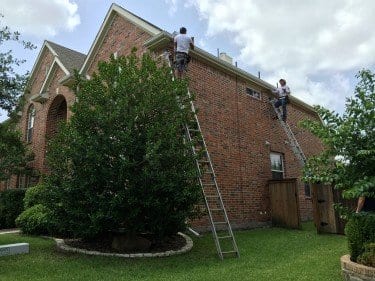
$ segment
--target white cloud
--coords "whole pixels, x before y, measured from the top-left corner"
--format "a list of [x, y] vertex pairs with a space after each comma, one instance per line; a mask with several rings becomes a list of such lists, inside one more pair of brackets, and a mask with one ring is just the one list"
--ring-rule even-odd
[[56, 35], [61, 30], [72, 31], [76, 26], [80, 24], [80, 17], [77, 12], [78, 6], [74, 1], [68, 0], [34, 0], [30, 1], [20, 0], [1, 0], [1, 12], [5, 16], [4, 20], [6, 24], [10, 26], [13, 30], [17, 30], [23, 33], [32, 35], [43, 38]]
[[302, 99], [314, 104], [322, 104], [331, 108], [341, 111], [345, 100], [344, 95], [350, 95], [354, 86], [349, 84], [350, 78], [344, 75], [352, 75], [360, 69], [366, 67], [373, 67], [375, 63], [375, 21], [372, 14], [375, 9], [375, 1], [371, 0], [354, 1], [348, 0], [283, 1], [273, 0], [264, 1], [246, 0], [189, 0], [189, 4], [197, 9], [201, 18], [208, 22], [207, 36], [215, 36], [222, 33], [232, 32], [234, 42], [240, 49], [240, 60], [255, 68], [269, 74], [267, 78], [275, 82], [281, 77], [286, 78], [291, 86], [295, 95]]
[[178, 0], [165, 0], [165, 2], [168, 6], [169, 7], [168, 12], [170, 16], [172, 16], [177, 12], [178, 6]]

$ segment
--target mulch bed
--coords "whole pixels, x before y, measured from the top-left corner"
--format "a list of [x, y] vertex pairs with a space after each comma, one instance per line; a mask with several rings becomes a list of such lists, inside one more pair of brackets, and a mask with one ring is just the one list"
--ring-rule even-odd
[[[133, 252], [125, 251], [121, 251], [111, 248], [112, 238], [106, 237], [99, 240], [93, 241], [89, 241], [74, 239], [65, 239], [64, 242], [71, 247], [83, 249], [93, 251], [97, 251], [105, 253], [117, 253], [126, 254], [135, 253], [139, 253], [139, 251], [131, 251]], [[186, 240], [182, 236], [178, 235], [174, 235], [165, 239], [163, 242], [156, 243], [152, 243], [148, 253], [155, 253], [181, 249], [182, 247], [186, 245]]]

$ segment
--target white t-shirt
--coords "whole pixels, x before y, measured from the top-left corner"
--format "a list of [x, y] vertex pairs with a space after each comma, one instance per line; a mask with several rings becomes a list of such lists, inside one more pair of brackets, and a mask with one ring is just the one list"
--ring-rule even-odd
[[287, 96], [289, 93], [290, 95], [290, 89], [287, 85], [283, 85], [285, 86], [282, 86], [272, 91], [275, 93], [277, 93], [279, 98]]
[[177, 52], [181, 52], [188, 53], [190, 48], [190, 44], [194, 44], [193, 43], [192, 39], [185, 34], [179, 34], [174, 38], [174, 42], [177, 43]]

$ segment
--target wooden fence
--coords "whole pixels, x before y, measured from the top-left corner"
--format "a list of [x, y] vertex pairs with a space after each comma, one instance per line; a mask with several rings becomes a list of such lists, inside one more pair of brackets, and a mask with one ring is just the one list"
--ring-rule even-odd
[[284, 179], [282, 180], [273, 180], [269, 181], [269, 186], [271, 206], [271, 212], [272, 224], [275, 226], [279, 226], [283, 227], [300, 229], [301, 227], [300, 211], [299, 206], [298, 192], [297, 183], [297, 179]]
[[317, 184], [312, 184], [312, 198], [314, 221], [318, 233], [331, 233], [344, 234], [344, 230], [346, 221], [339, 216], [338, 212], [334, 208], [334, 203], [340, 203], [349, 208], [354, 210], [356, 206], [356, 200], [344, 200], [341, 195], [341, 191], [334, 189], [331, 185]]

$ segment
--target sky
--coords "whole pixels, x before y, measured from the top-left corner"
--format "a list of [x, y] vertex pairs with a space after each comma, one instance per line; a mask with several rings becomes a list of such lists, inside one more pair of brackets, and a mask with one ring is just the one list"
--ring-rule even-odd
[[[359, 70], [365, 68], [375, 70], [375, 22], [373, 15], [375, 8], [375, 1], [371, 0], [283, 0], [183, 0], [136, 0], [122, 1], [118, 0], [117, 4], [150, 22], [171, 33], [183, 26], [187, 27], [189, 36], [194, 36], [196, 45], [213, 54], [217, 54], [217, 49], [233, 57], [239, 67], [255, 75], [261, 74], [262, 79], [274, 85], [281, 78], [286, 79], [293, 95], [311, 105], [318, 104], [340, 113], [344, 112], [345, 98], [352, 95], [357, 81], [355, 77]], [[26, 51], [14, 44], [8, 46], [14, 50], [15, 57], [26, 59], [28, 61], [17, 70], [21, 73], [31, 70], [44, 40], [49, 40], [86, 54], [92, 44], [109, 8], [113, 1], [98, 0], [0, 0], [0, 13], [4, 15], [1, 23], [21, 32], [23, 37], [39, 47], [33, 51]], [[6, 113], [0, 112], [0, 122], [6, 118]]]

